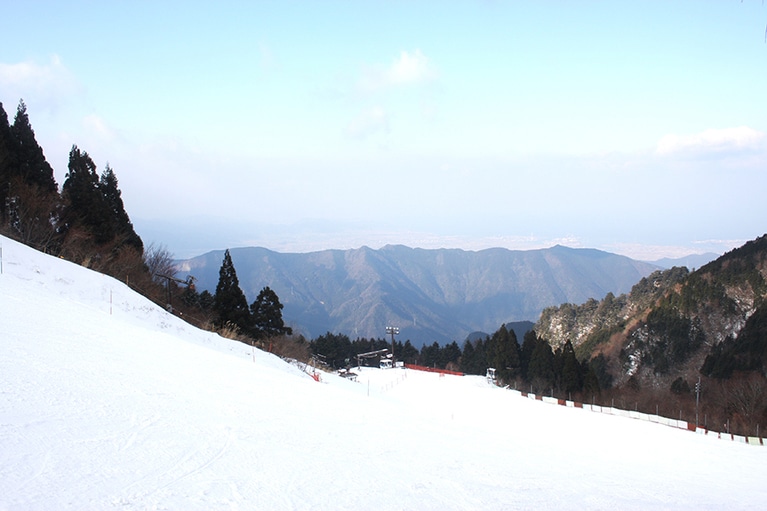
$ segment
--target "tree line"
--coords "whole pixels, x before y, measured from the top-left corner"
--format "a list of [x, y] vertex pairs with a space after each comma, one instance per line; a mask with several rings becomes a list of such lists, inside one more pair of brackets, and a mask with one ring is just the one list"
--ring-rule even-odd
[[[583, 362], [578, 360], [572, 345], [568, 340], [562, 348], [553, 350], [550, 344], [531, 330], [526, 333], [520, 346], [514, 331], [502, 325], [494, 334], [475, 340], [465, 340], [462, 348], [455, 342], [442, 346], [437, 343], [423, 345], [420, 350], [414, 347], [410, 341], [394, 341], [393, 352], [395, 359], [408, 363], [478, 375], [485, 375], [488, 368], [495, 368], [498, 383], [539, 393], [553, 393], [577, 395], [593, 395], [612, 386], [612, 378], [608, 372], [606, 361], [602, 355]], [[356, 365], [360, 354], [383, 349], [392, 349], [392, 343], [384, 339], [371, 339], [359, 338], [353, 341], [345, 334], [334, 334], [329, 332], [311, 341], [309, 345], [312, 353], [319, 356], [333, 369]]]

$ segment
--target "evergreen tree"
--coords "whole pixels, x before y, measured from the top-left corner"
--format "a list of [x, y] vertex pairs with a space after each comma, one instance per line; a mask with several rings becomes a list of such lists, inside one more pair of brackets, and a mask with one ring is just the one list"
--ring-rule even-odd
[[310, 348], [315, 355], [321, 355], [329, 366], [336, 368], [346, 367], [347, 359], [351, 364], [353, 356], [351, 342], [348, 336], [341, 334], [333, 334], [327, 331], [327, 333], [310, 342]]
[[531, 378], [529, 374], [529, 366], [532, 355], [538, 340], [537, 336], [534, 330], [531, 330], [524, 334], [523, 343], [520, 350], [520, 372], [523, 379], [530, 381]]
[[420, 354], [420, 365], [427, 367], [435, 368], [438, 367], [441, 349], [438, 343], [436, 341], [431, 345], [423, 345]]
[[599, 389], [608, 389], [612, 387], [613, 378], [609, 371], [607, 358], [601, 353], [594, 357], [588, 362], [589, 371], [594, 373], [597, 379]]
[[53, 174], [53, 170], [46, 160], [32, 130], [26, 110], [26, 105], [20, 101], [13, 126], [8, 124], [8, 116], [0, 103], [0, 225], [8, 228], [7, 232], [20, 241], [43, 251], [55, 250], [57, 238], [55, 226], [59, 201], [58, 191]]
[[519, 347], [514, 330], [509, 331], [504, 323], [495, 334], [491, 337], [493, 346], [492, 363], [496, 370], [496, 375], [499, 380], [508, 383], [518, 375], [520, 363], [519, 356]]
[[6, 218], [6, 201], [9, 191], [16, 150], [15, 149], [15, 144], [9, 123], [7, 114], [0, 101], [0, 218], [5, 224]]
[[496, 357], [496, 346], [498, 342], [498, 336], [494, 334], [495, 335], [490, 336], [486, 336], [484, 344], [484, 353], [485, 357], [484, 364], [485, 368], [491, 367], [497, 369], [496, 364], [495, 355]]
[[549, 343], [545, 340], [536, 336], [533, 352], [531, 353], [528, 369], [528, 379], [539, 392], [550, 389], [554, 383], [554, 372], [553, 368], [554, 360], [554, 355]]
[[405, 341], [403, 347], [402, 352], [400, 357], [403, 362], [410, 364], [415, 364], [417, 360], [419, 353], [417, 349], [413, 346], [409, 339]]
[[113, 240], [115, 235], [114, 224], [111, 220], [110, 208], [101, 190], [95, 164], [86, 151], [82, 153], [77, 146], [73, 145], [69, 155], [68, 173], [62, 189], [65, 204], [63, 217], [65, 230], [69, 231], [81, 229], [93, 236], [97, 244], [103, 244]]
[[568, 339], [563, 347], [562, 352], [561, 387], [564, 392], [576, 392], [581, 390], [581, 367], [576, 357], [574, 349], [569, 339]]
[[461, 371], [467, 374], [477, 374], [472, 371], [473, 367], [473, 359], [475, 355], [474, 347], [471, 341], [467, 339], [464, 343], [461, 359], [460, 367]]
[[444, 367], [451, 363], [458, 364], [461, 357], [461, 350], [456, 341], [453, 342], [445, 346], [442, 350], [442, 362]]
[[563, 357], [563, 353], [562, 348], [558, 348], [553, 351], [552, 369], [553, 371], [553, 386], [558, 390], [562, 390], [562, 377]]
[[143, 253], [143, 243], [140, 237], [136, 233], [126, 211], [122, 200], [117, 178], [114, 172], [107, 162], [107, 164], [100, 178], [99, 187], [103, 195], [110, 214], [109, 218], [112, 223], [112, 229], [116, 236], [120, 238], [121, 243], [132, 247]]
[[250, 308], [253, 324], [253, 334], [256, 339], [260, 339], [292, 334], [292, 329], [284, 325], [282, 314], [283, 305], [281, 304], [277, 295], [271, 288], [267, 286], [262, 289], [256, 299], [251, 305]]
[[592, 398], [600, 393], [599, 381], [597, 376], [593, 368], [589, 367], [584, 378], [583, 390], [584, 394], [584, 401], [590, 397]]
[[203, 290], [199, 295], [199, 307], [204, 311], [210, 311], [214, 309], [215, 305], [215, 300], [214, 296], [210, 294], [209, 290]]
[[486, 337], [485, 340], [479, 339], [474, 343], [474, 355], [472, 360], [470, 363], [470, 367], [469, 374], [485, 375], [488, 367], [494, 367], [489, 365], [487, 361], [487, 345], [489, 342], [489, 337]]
[[251, 332], [252, 321], [246, 298], [239, 286], [239, 283], [229, 250], [227, 248], [219, 273], [219, 279], [214, 297], [213, 311], [215, 315], [214, 325], [220, 328], [230, 324], [238, 328], [241, 333], [246, 334]]
[[37, 142], [29, 120], [25, 103], [20, 100], [14, 122], [10, 129], [16, 145], [16, 160], [17, 168], [16, 173], [22, 177], [26, 183], [37, 185], [46, 192], [55, 193], [57, 189], [52, 167], [47, 163], [42, 149]]
[[395, 340], [393, 344], [393, 355], [395, 359], [400, 360], [402, 359], [403, 345], [402, 341]]

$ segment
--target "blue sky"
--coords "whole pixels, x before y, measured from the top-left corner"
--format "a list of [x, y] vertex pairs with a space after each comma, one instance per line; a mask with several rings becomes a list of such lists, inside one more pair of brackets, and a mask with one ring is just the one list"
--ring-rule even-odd
[[107, 161], [117, 174], [128, 212], [144, 241], [165, 244], [178, 258], [226, 247], [258, 245], [284, 252], [400, 243], [423, 248], [454, 247], [474, 250], [494, 246], [522, 249], [561, 245], [598, 248], [643, 259], [727, 250], [765, 233], [767, 177], [767, 8], [760, 1], [426, 2], [29, 2], [4, 2], [0, 55], [0, 98], [10, 118], [23, 97], [38, 139], [62, 184], [72, 143], [89, 153], [102, 170]]

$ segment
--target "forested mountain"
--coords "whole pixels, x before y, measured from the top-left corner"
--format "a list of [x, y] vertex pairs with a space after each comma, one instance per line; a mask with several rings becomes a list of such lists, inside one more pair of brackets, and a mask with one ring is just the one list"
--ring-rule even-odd
[[581, 360], [601, 359], [616, 387], [636, 391], [646, 389], [673, 393], [682, 396], [692, 394], [700, 377], [707, 396], [707, 404], [715, 403], [718, 407], [711, 411], [752, 427], [767, 410], [767, 302], [767, 234], [729, 252], [693, 272], [679, 267], [653, 273], [636, 284], [628, 294], [617, 296], [609, 293], [602, 301], [590, 300], [580, 305], [566, 304], [545, 309], [535, 327], [536, 333], [556, 347], [570, 340]]
[[[284, 320], [298, 332], [313, 338], [327, 332], [343, 332], [352, 337], [378, 338], [385, 335], [386, 325], [399, 326], [401, 339], [410, 339], [416, 347], [426, 343], [460, 341], [473, 331], [495, 332], [502, 323], [536, 319], [544, 307], [569, 301], [581, 301], [627, 291], [638, 281], [659, 268], [652, 265], [598, 250], [569, 248], [561, 246], [541, 250], [515, 251], [497, 248], [474, 252], [455, 249], [426, 250], [387, 245], [381, 249], [328, 250], [309, 253], [279, 253], [263, 248], [234, 248], [230, 253], [240, 279], [240, 285], [250, 302], [265, 285], [275, 290], [284, 306]], [[178, 263], [179, 275], [194, 275], [199, 290], [215, 290], [224, 251], [215, 251]]]

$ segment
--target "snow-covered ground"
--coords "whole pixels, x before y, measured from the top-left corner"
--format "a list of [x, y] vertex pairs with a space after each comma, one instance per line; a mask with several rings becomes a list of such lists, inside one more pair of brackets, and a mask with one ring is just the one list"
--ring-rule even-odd
[[116, 280], [42, 254], [0, 236], [2, 259], [0, 292], [0, 510], [181, 509], [409, 509], [763, 509], [767, 500], [767, 447], [748, 446], [646, 422], [542, 403], [488, 385], [483, 378], [447, 376], [401, 369], [362, 371], [357, 383], [324, 373], [320, 384], [294, 366], [243, 345], [191, 327], [136, 294]]

